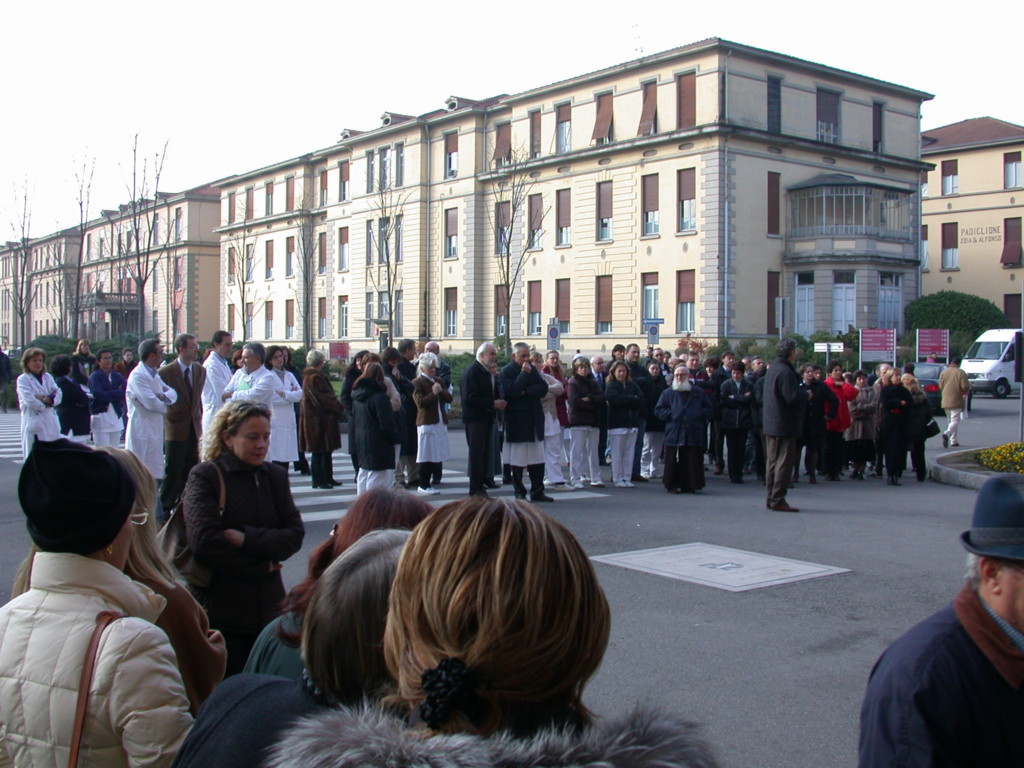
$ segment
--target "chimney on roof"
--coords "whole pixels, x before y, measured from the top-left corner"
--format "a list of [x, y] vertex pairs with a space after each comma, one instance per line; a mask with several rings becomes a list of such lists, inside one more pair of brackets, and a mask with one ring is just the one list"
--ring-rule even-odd
[[454, 96], [450, 96], [445, 102], [446, 108], [449, 112], [453, 111], [459, 108], [459, 102], [458, 98]]

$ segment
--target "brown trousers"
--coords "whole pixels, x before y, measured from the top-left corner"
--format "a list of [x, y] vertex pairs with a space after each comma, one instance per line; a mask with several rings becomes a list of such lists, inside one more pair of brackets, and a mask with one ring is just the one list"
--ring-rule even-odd
[[765, 435], [766, 455], [766, 473], [767, 505], [772, 506], [779, 504], [786, 503], [786, 494], [798, 456], [798, 445], [796, 437], [781, 437], [769, 435]]

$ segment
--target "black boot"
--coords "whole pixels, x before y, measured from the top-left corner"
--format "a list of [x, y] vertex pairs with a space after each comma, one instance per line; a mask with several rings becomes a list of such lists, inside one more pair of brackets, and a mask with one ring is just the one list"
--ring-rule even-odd
[[513, 479], [512, 474], [511, 465], [507, 464], [502, 464], [503, 474], [503, 484], [513, 484]]
[[526, 499], [527, 494], [526, 489], [523, 483], [523, 467], [511, 466], [510, 469], [510, 479], [514, 489], [515, 498], [520, 499]]
[[551, 502], [555, 500], [544, 493], [543, 477], [544, 478], [545, 465], [541, 463], [527, 466], [528, 472], [531, 483], [530, 496], [530, 500], [534, 502]]

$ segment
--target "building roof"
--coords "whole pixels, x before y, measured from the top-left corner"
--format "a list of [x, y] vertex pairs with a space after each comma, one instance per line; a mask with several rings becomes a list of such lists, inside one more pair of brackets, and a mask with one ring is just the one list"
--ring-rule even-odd
[[792, 191], [827, 186], [864, 186], [903, 192], [908, 192], [907, 188], [896, 185], [885, 184], [874, 181], [862, 181], [851, 175], [836, 173], [818, 175], [812, 178], [787, 187], [787, 191]]
[[954, 148], [968, 148], [1016, 142], [1024, 142], [1024, 127], [987, 116], [964, 120], [956, 123], [922, 132], [921, 138], [922, 154], [928, 154], [947, 151]]

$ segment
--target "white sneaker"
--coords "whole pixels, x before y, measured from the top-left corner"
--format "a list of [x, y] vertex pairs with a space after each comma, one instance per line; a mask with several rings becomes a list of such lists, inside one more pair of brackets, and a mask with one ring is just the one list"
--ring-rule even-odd
[[585, 485], [581, 482], [577, 481], [577, 482], [573, 483], [572, 487], [577, 490], [583, 490]]
[[416, 493], [419, 495], [424, 496], [437, 495], [441, 492], [438, 489], [430, 487], [432, 488], [417, 488]]
[[630, 488], [631, 488], [635, 487], [633, 483], [630, 481], [624, 481], [623, 483], [623, 487]]
[[600, 480], [595, 480], [597, 481], [592, 481], [590, 482], [590, 486], [594, 488], [604, 488], [605, 484]]
[[624, 482], [620, 481], [614, 482], [614, 486], [618, 488], [626, 488], [627, 486]]

